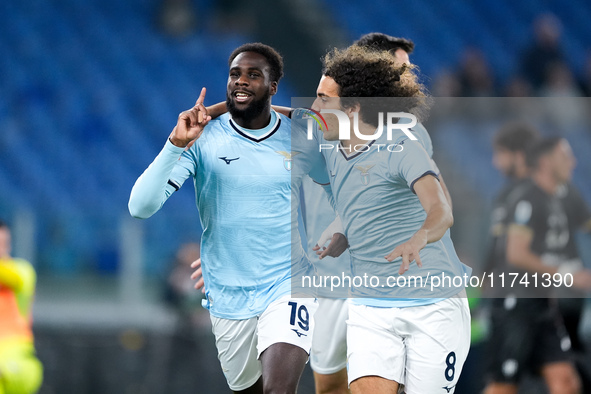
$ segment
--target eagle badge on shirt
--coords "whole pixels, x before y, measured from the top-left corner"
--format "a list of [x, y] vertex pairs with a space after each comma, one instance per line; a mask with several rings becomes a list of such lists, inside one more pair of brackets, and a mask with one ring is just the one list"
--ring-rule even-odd
[[275, 152], [281, 155], [285, 157], [284, 158], [283, 162], [284, 166], [287, 171], [291, 171], [292, 167], [293, 157], [302, 152], [291, 152], [281, 151], [277, 151]]
[[372, 165], [362, 166], [359, 165], [353, 167], [361, 172], [361, 183], [366, 186], [368, 185], [370, 181], [370, 177], [369, 170], [375, 166], [375, 164], [370, 164]]

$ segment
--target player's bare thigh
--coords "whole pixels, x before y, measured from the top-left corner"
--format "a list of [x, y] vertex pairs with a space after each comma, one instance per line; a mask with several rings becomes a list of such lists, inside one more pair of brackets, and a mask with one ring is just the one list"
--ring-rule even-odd
[[262, 364], [263, 384], [265, 393], [291, 393], [296, 394], [299, 381], [302, 374], [308, 358], [308, 353], [300, 347], [290, 344], [281, 342], [273, 344], [269, 347], [261, 354], [260, 359]]
[[314, 371], [314, 377], [316, 392], [316, 394], [349, 394], [350, 392], [348, 386], [347, 370], [344, 367], [343, 369], [334, 373], [328, 374], [321, 374]]

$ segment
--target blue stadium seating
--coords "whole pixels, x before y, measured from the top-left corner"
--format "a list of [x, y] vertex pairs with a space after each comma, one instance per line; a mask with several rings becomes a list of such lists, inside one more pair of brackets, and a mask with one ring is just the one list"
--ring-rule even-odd
[[349, 39], [354, 40], [363, 34], [376, 31], [398, 36], [412, 38], [417, 45], [412, 61], [420, 66], [424, 74], [432, 77], [442, 69], [454, 69], [463, 50], [468, 46], [476, 46], [484, 51], [497, 79], [505, 79], [516, 70], [520, 52], [531, 41], [532, 35], [531, 23], [538, 14], [545, 12], [553, 12], [563, 21], [563, 42], [565, 51], [576, 71], [580, 72], [589, 47], [590, 27], [588, 21], [591, 16], [591, 5], [583, 0], [564, 2], [557, 0], [542, 1], [536, 0], [519, 1], [499, 0], [485, 0], [474, 2], [466, 0], [453, 0], [442, 2], [426, 0], [418, 0], [406, 2], [393, 2], [385, 0], [366, 2], [358, 2], [354, 0], [322, 0], [326, 8], [331, 10], [338, 25], [346, 28], [349, 34]]
[[[200, 30], [200, 34], [178, 39], [166, 36], [154, 26], [159, 2], [105, 0], [44, 2], [31, 0], [20, 2], [1, 2], [0, 11], [0, 74], [4, 76], [0, 81], [0, 188], [0, 216], [11, 217], [18, 209], [30, 209], [36, 214], [39, 229], [40, 269], [61, 273], [86, 271], [101, 265], [108, 271], [116, 268], [117, 264], [99, 262], [109, 255], [116, 259], [119, 220], [127, 213], [127, 200], [134, 181], [151, 161], [162, 146], [180, 111], [192, 106], [202, 86], [208, 87], [207, 103], [224, 101], [228, 54], [237, 46], [252, 39], [234, 34], [219, 35]], [[159, 273], [180, 242], [199, 237], [200, 227], [195, 211], [193, 194], [188, 186], [165, 206], [165, 211], [145, 223], [147, 252], [146, 272]], [[283, 84], [277, 101], [287, 103], [292, 95], [287, 84]], [[212, 1], [202, 0], [195, 3], [204, 16], [214, 6]], [[71, 250], [67, 253], [55, 245], [57, 236], [64, 238]], [[185, 210], [193, 211], [192, 215], [182, 215]]]

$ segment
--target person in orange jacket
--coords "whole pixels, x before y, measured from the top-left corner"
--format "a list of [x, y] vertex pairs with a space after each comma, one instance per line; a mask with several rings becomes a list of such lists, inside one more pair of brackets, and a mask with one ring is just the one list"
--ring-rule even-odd
[[32, 328], [32, 304], [35, 290], [36, 274], [34, 269], [28, 261], [11, 257], [11, 236], [10, 229], [7, 224], [0, 220], [0, 394], [29, 394], [37, 392], [41, 384], [43, 375], [43, 368], [35, 353]]

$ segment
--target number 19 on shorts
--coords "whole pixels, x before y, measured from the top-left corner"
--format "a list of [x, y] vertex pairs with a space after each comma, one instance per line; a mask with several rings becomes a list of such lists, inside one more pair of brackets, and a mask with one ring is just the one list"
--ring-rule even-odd
[[299, 305], [299, 308], [297, 302], [291, 301], [287, 303], [291, 307], [290, 320], [290, 325], [294, 326], [296, 331], [298, 334], [297, 327], [304, 331], [308, 331], [310, 327], [309, 320], [309, 313], [305, 305]]

